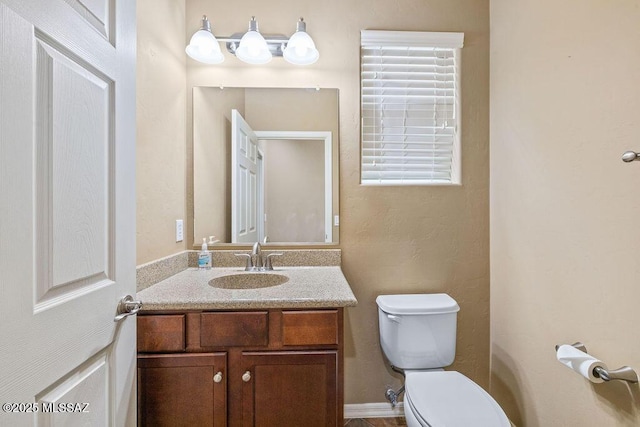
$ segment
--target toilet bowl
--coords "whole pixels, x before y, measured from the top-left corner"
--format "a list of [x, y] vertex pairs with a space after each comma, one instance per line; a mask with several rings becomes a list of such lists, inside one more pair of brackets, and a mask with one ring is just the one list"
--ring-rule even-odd
[[455, 357], [455, 345], [458, 304], [448, 294], [407, 294], [405, 295], [380, 295], [376, 300], [378, 306], [380, 338], [381, 346], [386, 357], [394, 368], [403, 372], [405, 376], [405, 386], [404, 407], [406, 422], [409, 427], [510, 427], [508, 419], [496, 401], [483, 389], [467, 377], [455, 371], [445, 371], [441, 369], [452, 363]]

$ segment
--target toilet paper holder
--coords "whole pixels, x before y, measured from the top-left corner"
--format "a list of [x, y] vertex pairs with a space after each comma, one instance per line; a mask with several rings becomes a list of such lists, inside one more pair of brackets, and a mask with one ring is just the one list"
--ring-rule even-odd
[[[619, 380], [631, 383], [639, 383], [637, 372], [634, 369], [628, 366], [624, 366], [618, 369], [612, 370], [608, 370], [598, 366], [593, 369], [593, 374], [606, 382], [613, 380]], [[585, 345], [580, 342], [576, 342], [571, 346], [585, 353], [588, 353]], [[557, 352], [559, 345], [554, 346]]]

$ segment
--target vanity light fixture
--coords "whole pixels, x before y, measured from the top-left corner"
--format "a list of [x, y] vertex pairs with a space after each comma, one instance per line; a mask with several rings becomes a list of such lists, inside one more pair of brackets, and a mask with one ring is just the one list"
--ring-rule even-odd
[[272, 55], [265, 39], [259, 32], [257, 22], [253, 16], [250, 22], [248, 31], [243, 35], [237, 48], [235, 54], [241, 61], [251, 64], [264, 64], [270, 62], [272, 58]]
[[290, 38], [287, 44], [283, 49], [283, 56], [286, 61], [296, 65], [307, 65], [315, 63], [319, 57], [319, 53], [312, 39], [306, 31], [306, 24], [301, 16], [297, 24], [297, 30]]
[[309, 65], [315, 63], [319, 57], [319, 53], [312, 39], [306, 31], [306, 24], [302, 18], [298, 21], [296, 32], [289, 38], [282, 35], [269, 35], [263, 36], [258, 29], [258, 24], [254, 16], [249, 23], [249, 30], [245, 33], [235, 33], [229, 37], [214, 36], [211, 32], [211, 26], [207, 17], [203, 16], [201, 29], [195, 33], [186, 49], [187, 54], [194, 60], [208, 64], [217, 64], [224, 60], [218, 42], [224, 42], [228, 51], [244, 62], [251, 64], [265, 64], [271, 61], [273, 56], [282, 57], [287, 61], [296, 65]]
[[202, 19], [202, 25], [200, 29], [193, 34], [188, 45], [185, 50], [188, 55], [195, 60], [208, 64], [218, 64], [224, 61], [224, 57], [221, 51], [218, 41], [211, 31], [211, 25], [205, 14]]

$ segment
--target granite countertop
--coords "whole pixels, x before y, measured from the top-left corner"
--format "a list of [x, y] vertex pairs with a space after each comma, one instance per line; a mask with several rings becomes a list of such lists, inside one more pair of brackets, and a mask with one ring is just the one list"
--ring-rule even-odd
[[181, 310], [248, 309], [283, 308], [320, 308], [356, 306], [357, 301], [340, 268], [335, 266], [327, 267], [314, 266], [312, 267], [279, 267], [265, 274], [278, 274], [285, 275], [290, 279], [281, 285], [251, 289], [220, 289], [209, 285], [210, 280], [217, 277], [234, 274], [245, 273], [242, 268], [213, 268], [209, 270], [200, 270], [196, 268], [188, 268], [137, 293], [137, 299], [143, 302], [142, 311]]

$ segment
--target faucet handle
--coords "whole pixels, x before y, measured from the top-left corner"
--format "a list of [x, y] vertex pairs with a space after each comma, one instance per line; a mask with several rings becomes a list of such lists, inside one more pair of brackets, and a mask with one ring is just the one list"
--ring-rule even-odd
[[242, 253], [236, 253], [235, 256], [240, 257], [246, 257], [246, 264], [245, 271], [249, 271], [253, 268], [252, 261], [252, 257], [250, 254]]
[[284, 254], [282, 253], [269, 253], [266, 257], [265, 264], [264, 266], [265, 270], [272, 271], [273, 269], [272, 262], [271, 258], [274, 256], [281, 256]]

